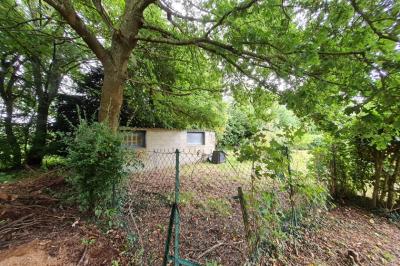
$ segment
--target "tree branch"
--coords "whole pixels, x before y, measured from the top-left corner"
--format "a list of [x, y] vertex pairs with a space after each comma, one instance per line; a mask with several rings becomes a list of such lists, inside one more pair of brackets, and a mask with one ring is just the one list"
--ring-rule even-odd
[[[124, 14], [122, 15], [121, 22], [120, 30], [113, 33], [113, 41], [112, 46], [119, 45], [123, 47], [124, 51], [126, 47], [128, 51], [132, 49], [136, 43], [135, 38], [139, 31], [143, 23], [143, 12], [148, 6], [157, 0], [141, 0], [137, 1], [131, 0], [125, 0], [125, 5]], [[122, 39], [126, 40], [126, 42], [121, 42]]]
[[[171, 86], [163, 82], [149, 82], [132, 78], [127, 79], [130, 83], [132, 87], [136, 87], [132, 84], [138, 84], [150, 86], [156, 86], [155, 90], [159, 91], [159, 92], [175, 96], [189, 96], [194, 94], [194, 92], [199, 91], [206, 91], [212, 93], [222, 93], [223, 91], [223, 86], [222, 86], [211, 88], [195, 87], [191, 86], [188, 88], [179, 87]], [[179, 92], [174, 92], [177, 91]]]
[[188, 45], [194, 45], [201, 42], [204, 39], [200, 38], [196, 39], [180, 40], [173, 39], [167, 38], [152, 38], [136, 37], [135, 39], [139, 41], [149, 42], [153, 43], [166, 44], [181, 46]]
[[16, 23], [14, 25], [8, 26], [0, 27], [1, 30], [14, 29], [18, 27], [23, 25], [28, 24], [31, 22], [40, 21], [49, 21], [53, 18], [49, 17], [44, 17], [46, 18], [36, 18], [27, 20], [22, 22]]
[[113, 32], [114, 31], [114, 27], [112, 22], [107, 12], [104, 8], [101, 2], [101, 0], [92, 0], [92, 1], [94, 5], [96, 10], [111, 32]]
[[89, 48], [93, 51], [100, 61], [104, 62], [109, 59], [107, 51], [92, 32], [88, 28], [79, 16], [75, 10], [70, 0], [63, 0], [61, 4], [58, 0], [43, 0], [59, 12], [61, 15], [67, 22], [87, 44]]
[[161, 1], [157, 2], [157, 4], [158, 8], [159, 7], [167, 13], [167, 17], [173, 16], [187, 21], [196, 22], [206, 23], [211, 22], [215, 22], [215, 20], [202, 18], [198, 18], [189, 16], [183, 15], [173, 10], [172, 9], [172, 8], [166, 5]]
[[399, 37], [392, 35], [385, 34], [377, 29], [374, 24], [372, 20], [369, 18], [367, 14], [363, 12], [356, 2], [356, 0], [350, 0], [350, 2], [355, 12], [359, 14], [369, 26], [374, 33], [380, 38], [390, 40], [395, 42], [399, 42], [400, 41]]
[[200, 47], [205, 50], [217, 55], [223, 58], [227, 63], [231, 65], [236, 69], [242, 74], [248, 78], [267, 88], [271, 88], [270, 87], [265, 81], [259, 79], [247, 71], [243, 68], [237, 63], [235, 61], [225, 54], [217, 50], [216, 49], [203, 44], [199, 44], [199, 48]]
[[225, 13], [214, 25], [210, 27], [210, 29], [206, 32], [205, 36], [208, 36], [213, 30], [222, 25], [225, 19], [233, 13], [236, 12], [245, 10], [249, 8], [259, 0], [251, 0], [250, 2], [242, 4], [239, 5]]

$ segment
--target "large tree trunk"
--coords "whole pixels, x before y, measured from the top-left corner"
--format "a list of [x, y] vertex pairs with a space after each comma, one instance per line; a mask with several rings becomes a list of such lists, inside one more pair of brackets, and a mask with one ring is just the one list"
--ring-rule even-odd
[[381, 151], [375, 151], [374, 166], [375, 170], [374, 177], [374, 185], [372, 198], [372, 202], [371, 204], [373, 208], [377, 208], [380, 188], [382, 172], [383, 171], [384, 153]]
[[[99, 112], [99, 121], [108, 123], [111, 129], [115, 132], [118, 131], [120, 110], [122, 105], [123, 99], [123, 91], [126, 79], [126, 69], [118, 69], [113, 66], [108, 66], [104, 68], [104, 79], [102, 89], [100, 105]], [[120, 68], [124, 66], [121, 64]]]
[[33, 78], [38, 99], [38, 105], [36, 121], [36, 126], [34, 136], [32, 140], [32, 145], [27, 155], [26, 162], [30, 165], [40, 165], [46, 152], [47, 125], [49, 113], [49, 108], [53, 100], [54, 100], [58, 93], [62, 78], [61, 69], [61, 61], [58, 57], [55, 41], [53, 44], [53, 58], [47, 70], [42, 67], [41, 58], [37, 56], [30, 57], [33, 69]]
[[119, 23], [118, 28], [114, 27], [113, 23], [101, 6], [95, 4], [94, 8], [99, 11], [104, 22], [112, 29], [111, 46], [108, 50], [105, 48], [97, 37], [89, 28], [76, 10], [72, 1], [68, 0], [61, 1], [45, 0], [49, 5], [54, 7], [66, 21], [86, 43], [103, 65], [104, 69], [104, 77], [99, 114], [99, 122], [107, 122], [113, 131], [117, 131], [119, 123], [119, 118], [123, 97], [123, 89], [127, 76], [127, 67], [129, 58], [138, 41], [136, 37], [143, 24], [143, 11], [156, 0], [125, 0], [124, 11], [118, 19]]
[[13, 110], [13, 104], [12, 100], [7, 101], [9, 102], [5, 102], [6, 108], [6, 116], [4, 120], [5, 130], [7, 141], [9, 145], [11, 148], [13, 158], [12, 159], [12, 166], [13, 168], [17, 168], [21, 166], [21, 151], [19, 145], [19, 144], [13, 130], [12, 120]]
[[1, 56], [0, 75], [0, 96], [4, 103], [6, 111], [6, 116], [4, 119], [4, 123], [7, 142], [9, 146], [11, 151], [12, 161], [12, 168], [16, 168], [20, 167], [21, 163], [21, 151], [16, 137], [13, 130], [12, 119], [14, 108], [14, 103], [16, 95], [14, 95], [13, 89], [14, 85], [18, 78], [17, 75], [21, 62], [19, 62], [19, 55], [15, 55], [8, 59], [6, 54]]
[[114, 36], [114, 48], [109, 59], [103, 62], [104, 72], [104, 76], [99, 112], [99, 121], [108, 123], [113, 132], [117, 132], [119, 125], [119, 120], [121, 108], [123, 101], [123, 94], [125, 83], [128, 77], [127, 71], [130, 55], [137, 42], [130, 43], [129, 47], [122, 43], [118, 43], [120, 36]]
[[30, 165], [40, 165], [44, 156], [46, 152], [47, 123], [49, 112], [50, 101], [46, 98], [40, 98], [39, 96], [39, 100], [37, 112], [36, 127], [33, 139], [32, 140], [32, 144], [31, 148], [28, 153], [27, 158], [27, 163]]
[[388, 173], [384, 171], [382, 172], [384, 175], [384, 179], [382, 183], [380, 196], [379, 199], [380, 202], [383, 203], [385, 202], [385, 199], [388, 191], [388, 187], [389, 177], [390, 179], [389, 173]]
[[394, 188], [397, 178], [400, 174], [400, 152], [397, 152], [396, 158], [395, 161], [395, 168], [392, 175], [390, 177], [388, 181], [388, 191], [387, 204], [387, 208], [391, 209], [394, 205], [394, 200], [395, 188]]

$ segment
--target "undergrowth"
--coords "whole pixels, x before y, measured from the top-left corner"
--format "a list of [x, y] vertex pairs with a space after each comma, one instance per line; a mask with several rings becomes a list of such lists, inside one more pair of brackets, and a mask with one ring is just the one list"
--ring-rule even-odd
[[[242, 148], [240, 157], [253, 160], [253, 170], [251, 191], [245, 195], [246, 208], [250, 216], [246, 231], [250, 233], [247, 238], [249, 250], [247, 265], [272, 264], [278, 261], [285, 263], [284, 251], [290, 244], [296, 251], [301, 233], [305, 226], [309, 226], [317, 221], [320, 214], [325, 209], [329, 194], [324, 184], [320, 182], [313, 172], [308, 172], [300, 167], [293, 168], [293, 159], [289, 150], [297, 133], [287, 130], [283, 134], [272, 136], [261, 132], [255, 135], [254, 139]], [[262, 186], [266, 182], [271, 185]]]

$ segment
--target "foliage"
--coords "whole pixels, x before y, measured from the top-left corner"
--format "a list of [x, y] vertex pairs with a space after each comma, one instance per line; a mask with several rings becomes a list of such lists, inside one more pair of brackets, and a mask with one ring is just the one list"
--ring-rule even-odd
[[9, 173], [1, 172], [0, 175], [0, 184], [2, 183], [6, 183], [15, 182], [13, 181], [17, 180], [16, 175], [13, 173]]
[[9, 168], [12, 164], [12, 151], [10, 146], [6, 138], [2, 138], [2, 136], [0, 136], [0, 169], [5, 169]]
[[397, 224], [400, 228], [400, 213], [397, 209], [397, 211], [393, 211], [388, 214], [389, 220], [391, 222]]
[[[32, 161], [41, 161], [46, 154], [58, 152], [56, 131], [74, 132], [67, 120], [76, 125], [80, 119], [76, 106], [89, 118], [96, 117], [99, 108], [107, 111], [116, 96], [126, 96], [116, 101], [113, 128], [117, 129], [119, 118], [123, 125], [174, 128], [209, 128], [223, 134], [220, 144], [227, 147], [240, 146], [241, 159], [255, 162], [256, 180], [267, 179], [277, 186], [277, 191], [291, 191], [288, 197], [295, 198], [307, 206], [321, 205], [325, 199], [325, 192], [320, 186], [320, 181], [328, 185], [331, 195], [338, 199], [359, 193], [371, 199], [371, 206], [397, 209], [400, 205], [400, 106], [399, 1], [310, 1], [272, 1], [234, 0], [164, 1], [154, 4], [146, 0], [118, 1], [92, 1], [72, 0], [54, 1], [3, 0], [0, 5], [0, 82], [2, 86], [0, 104], [0, 168], [11, 168]], [[78, 130], [79, 137], [70, 142], [70, 159], [77, 174], [71, 180], [82, 194], [81, 203], [84, 208], [93, 208], [103, 198], [107, 203], [112, 182], [122, 180], [120, 151], [112, 134], [106, 138], [106, 129], [95, 123], [89, 132]], [[278, 239], [287, 218], [293, 219], [293, 213], [300, 217], [307, 208], [298, 205], [289, 217], [281, 211], [286, 208], [280, 201], [280, 194], [270, 191], [260, 190], [251, 199], [271, 216], [262, 218], [272, 223]], [[292, 149], [313, 149], [311, 169], [307, 174], [287, 169], [292, 159], [285, 157], [283, 146]], [[99, 160], [104, 151], [117, 160]], [[113, 81], [106, 89], [103, 81], [106, 76]], [[103, 190], [105, 195], [88, 192], [93, 188]], [[227, 100], [233, 103], [227, 112]], [[262, 234], [274, 236], [274, 231]], [[91, 181], [89, 188], [82, 184]], [[107, 147], [106, 141], [114, 143]]]
[[[183, 67], [182, 62], [169, 61], [154, 59], [145, 59], [137, 66], [132, 66], [132, 70], [143, 75], [141, 81], [136, 83], [132, 81], [127, 85], [124, 92], [126, 96], [123, 102], [120, 115], [120, 125], [135, 127], [180, 128], [203, 128], [219, 130], [225, 126], [225, 105], [219, 92], [205, 91], [200, 87], [208, 83], [218, 83], [218, 77], [210, 76], [207, 81], [204, 74], [202, 80], [192, 80], [192, 74], [187, 67]], [[81, 73], [73, 78], [76, 83], [72, 88], [75, 94], [60, 94], [56, 105], [57, 111], [56, 122], [51, 129], [55, 131], [69, 132], [73, 130], [72, 124], [77, 124], [80, 118], [95, 120], [100, 102], [101, 86], [104, 77], [102, 68], [94, 67], [85, 73]], [[167, 68], [179, 68], [180, 74], [174, 78], [163, 76], [155, 77], [160, 69]], [[148, 86], [147, 83], [143, 84], [143, 80], [149, 79], [148, 83], [157, 82], [165, 83], [167, 78], [169, 79], [169, 85], [163, 85], [166, 92]], [[196, 72], [210, 72], [205, 63], [196, 67]], [[190, 87], [175, 88], [181, 83], [187, 86], [199, 86], [200, 88], [190, 93]], [[179, 55], [180, 59], [189, 51], [180, 51]]]
[[310, 156], [306, 150], [297, 151], [295, 164], [289, 150], [300, 149], [308, 149], [312, 147], [319, 147], [321, 139], [312, 123], [304, 123], [291, 111], [277, 102], [275, 97], [271, 96], [265, 91], [258, 90], [248, 98], [250, 103], [246, 104], [253, 110], [245, 115], [244, 121], [251, 121], [254, 125], [254, 131], [252, 136], [242, 140], [238, 153], [240, 161], [249, 160], [253, 162], [252, 189], [246, 197], [251, 218], [251, 230], [253, 234], [249, 240], [250, 252], [250, 263], [265, 263], [265, 257], [283, 260], [281, 254], [289, 240], [293, 241], [295, 246], [301, 227], [306, 224], [313, 224], [327, 204], [328, 194], [325, 183], [312, 168], [308, 170], [306, 166]]
[[[398, 28], [395, 21], [399, 13], [399, 3], [379, 1], [350, 1], [348, 2], [332, 2], [310, 11], [309, 16], [304, 17], [305, 30], [303, 35], [308, 41], [305, 46], [320, 46], [320, 50], [308, 54], [314, 63], [309, 66], [309, 71], [318, 75], [317, 79], [307, 78], [296, 84], [295, 89], [287, 90], [282, 94], [282, 100], [300, 116], [312, 119], [317, 127], [325, 132], [325, 137], [318, 152], [330, 184], [330, 189], [333, 196], [341, 198], [349, 194], [359, 193], [371, 198], [371, 206], [393, 208], [398, 195], [394, 188], [399, 181], [399, 173], [395, 171], [399, 156], [399, 100], [399, 74], [397, 70], [399, 65]], [[341, 52], [332, 54], [325, 52], [338, 47], [342, 48]], [[301, 62], [299, 59], [298, 64], [309, 64], [308, 60]], [[333, 28], [340, 29], [332, 32]]]
[[53, 155], [48, 155], [43, 158], [42, 168], [47, 169], [49, 169], [62, 166], [66, 166], [67, 163], [65, 157]]
[[[2, 63], [9, 57], [17, 59], [12, 66], [18, 70], [7, 80], [14, 80], [14, 83], [7, 87], [7, 96], [3, 97], [4, 107], [7, 106], [8, 117], [4, 119], [6, 129], [10, 125], [5, 131], [14, 152], [19, 151], [26, 164], [37, 165], [41, 164], [43, 156], [48, 152], [47, 148], [48, 128], [52, 113], [51, 106], [58, 93], [64, 75], [71, 74], [79, 61], [85, 58], [87, 54], [84, 49], [78, 49], [75, 45], [80, 42], [73, 43], [64, 40], [60, 41], [65, 35], [73, 38], [73, 33], [68, 31], [56, 17], [54, 11], [44, 7], [40, 1], [21, 1], [7, 0], [2, 2], [0, 9], [1, 58]], [[17, 141], [12, 141], [13, 135], [16, 135]]]
[[288, 149], [294, 145], [300, 131], [293, 126], [285, 128], [284, 134], [273, 134], [263, 131], [259, 132], [240, 150], [242, 158], [251, 158], [254, 163], [254, 174], [252, 178], [252, 192], [247, 196], [252, 216], [253, 235], [250, 244], [252, 253], [251, 262], [261, 261], [263, 256], [282, 259], [280, 255], [288, 240], [292, 240], [296, 247], [296, 238], [300, 227], [304, 224], [312, 224], [318, 217], [320, 212], [326, 208], [328, 194], [324, 184], [318, 181], [318, 176], [313, 172], [303, 172], [293, 169], [292, 159]]
[[[237, 100], [231, 104], [228, 115], [229, 117], [224, 133], [221, 140], [221, 146], [229, 148], [233, 147], [238, 148], [240, 145], [253, 138], [255, 134], [261, 131], [269, 135], [280, 132], [284, 127], [292, 127], [297, 128], [300, 126], [301, 122], [292, 111], [288, 109], [285, 105], [279, 104], [275, 95], [258, 87], [250, 95], [250, 93], [245, 96], [241, 95], [237, 95]], [[297, 143], [304, 142], [303, 135], [298, 137]], [[307, 146], [307, 144], [300, 143], [304, 146]], [[314, 137], [308, 136], [310, 138]]]
[[74, 173], [67, 179], [76, 190], [78, 194], [78, 202], [83, 210], [96, 211], [96, 214], [101, 214], [101, 210], [110, 206], [112, 200], [115, 200], [115, 191], [119, 186], [123, 180], [124, 174], [124, 155], [125, 153], [121, 144], [121, 136], [112, 132], [105, 124], [96, 122], [89, 125], [84, 119], [76, 130], [76, 134], [73, 140], [68, 139], [68, 164]]
[[242, 141], [251, 137], [256, 129], [256, 124], [252, 123], [251, 116], [251, 109], [247, 106], [242, 106], [235, 104], [230, 107], [228, 117], [228, 121], [223, 135], [221, 140], [219, 144], [220, 146], [228, 148], [233, 147], [238, 147]]
[[206, 128], [219, 130], [225, 126], [226, 118], [226, 106], [222, 98], [222, 76], [220, 72], [204, 52], [194, 50], [189, 47], [173, 47], [166, 45], [155, 45], [145, 50], [140, 49], [134, 50], [135, 64], [130, 65], [129, 72], [134, 78], [130, 79], [126, 87], [127, 102], [133, 111], [127, 125], [146, 127], [177, 128]]

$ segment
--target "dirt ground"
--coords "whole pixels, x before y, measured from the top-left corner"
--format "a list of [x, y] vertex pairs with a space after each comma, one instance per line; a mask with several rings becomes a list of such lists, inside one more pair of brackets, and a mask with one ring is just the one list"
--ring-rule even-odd
[[[132, 231], [136, 236], [134, 253], [126, 256], [126, 234], [118, 230], [103, 232], [91, 222], [87, 221], [77, 208], [65, 203], [56, 197], [54, 191], [61, 191], [65, 186], [63, 179], [56, 171], [12, 184], [0, 185], [0, 265], [112, 265], [113, 261], [119, 265], [128, 265], [128, 260], [134, 265], [161, 265], [170, 211], [170, 204], [172, 195], [169, 191], [174, 182], [166, 178], [157, 180], [157, 175], [137, 177], [131, 185], [130, 193], [131, 205]], [[246, 247], [239, 203], [233, 198], [239, 186], [245, 186], [242, 180], [230, 179], [197, 179], [194, 174], [190, 179], [182, 179], [182, 205], [180, 210], [182, 218], [181, 243], [181, 256], [203, 264], [214, 262], [223, 265], [243, 265], [246, 258]], [[288, 265], [400, 265], [400, 229], [386, 219], [355, 207], [338, 207], [324, 214], [317, 230], [305, 231], [303, 238], [298, 244], [298, 254], [289, 251], [285, 256]]]
[[385, 218], [371, 214], [371, 213], [356, 207], [338, 207], [324, 215], [320, 228], [313, 232], [308, 232], [305, 237], [302, 244], [299, 256], [291, 256], [294, 265], [400, 265], [400, 231], [399, 227], [391, 223]]
[[85, 265], [111, 265], [113, 258], [118, 259], [122, 240], [121, 234], [114, 232], [103, 233], [91, 223], [86, 222], [77, 208], [56, 198], [52, 194], [65, 188], [64, 178], [56, 171], [44, 174], [32, 173], [33, 177], [15, 183], [0, 185], [0, 265]]
[[[183, 203], [181, 207], [182, 226], [181, 235], [181, 256], [204, 265], [211, 262], [220, 265], [241, 265], [245, 263], [247, 253], [239, 201], [233, 198], [237, 193], [237, 186], [247, 187], [249, 181], [230, 177], [225, 174], [219, 175], [212, 171], [212, 179], [204, 178], [205, 174], [204, 168], [200, 168], [192, 174], [182, 173], [181, 184], [181, 196]], [[360, 208], [342, 206], [325, 213], [319, 221], [317, 227], [312, 230], [304, 230], [302, 236], [297, 243], [297, 254], [290, 245], [283, 256], [285, 261], [276, 265], [400, 265], [400, 229], [394, 224], [389, 223], [387, 219], [373, 214]], [[152, 172], [144, 175], [135, 176], [131, 189], [131, 196], [134, 200], [133, 208], [137, 219], [138, 232], [141, 234], [142, 244], [144, 251], [141, 262], [147, 265], [161, 265], [170, 210], [168, 189], [173, 188], [173, 178], [169, 177], [167, 173]]]

